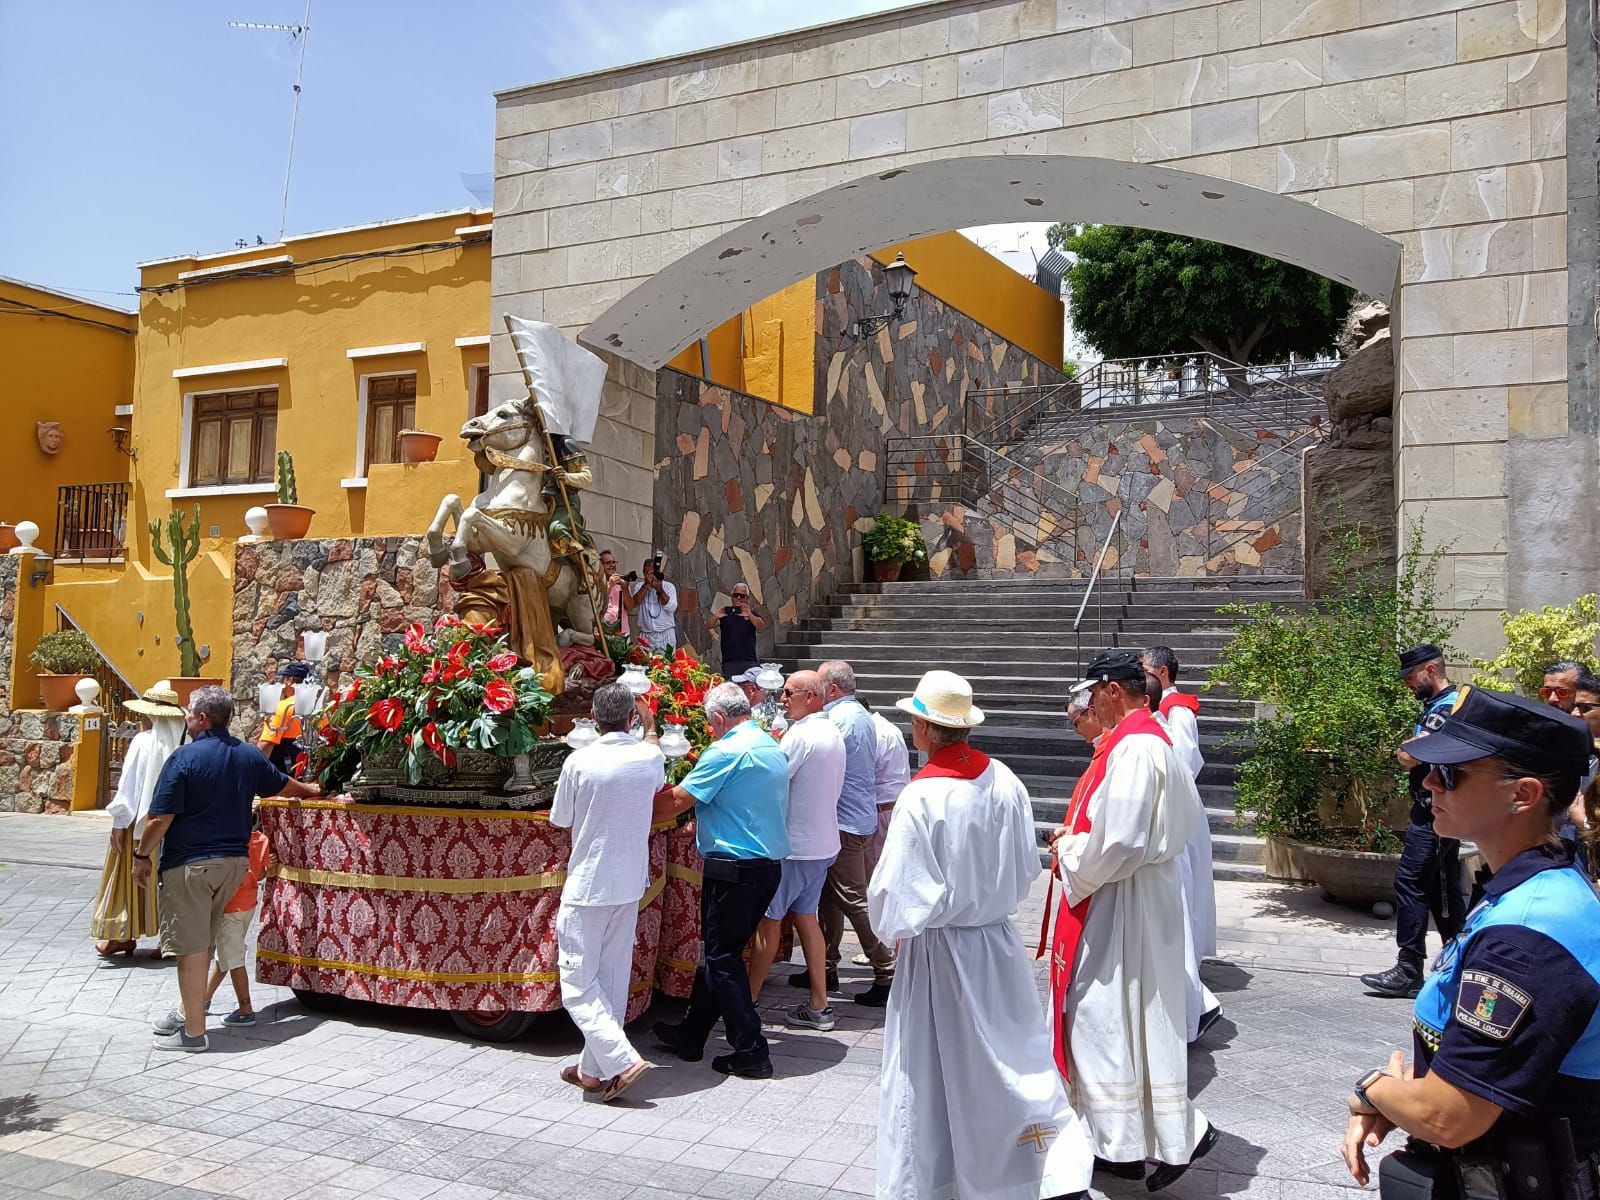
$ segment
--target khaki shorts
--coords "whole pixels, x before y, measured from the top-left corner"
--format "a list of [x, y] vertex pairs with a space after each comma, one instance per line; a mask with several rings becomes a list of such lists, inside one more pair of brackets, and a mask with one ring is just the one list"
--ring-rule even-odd
[[215, 959], [217, 968], [224, 974], [244, 966], [246, 961], [245, 939], [255, 914], [255, 908], [235, 912], [226, 912], [222, 915], [215, 942]]
[[174, 955], [208, 954], [217, 941], [225, 907], [239, 889], [248, 871], [248, 857], [241, 856], [200, 860], [160, 872], [158, 908], [161, 949]]

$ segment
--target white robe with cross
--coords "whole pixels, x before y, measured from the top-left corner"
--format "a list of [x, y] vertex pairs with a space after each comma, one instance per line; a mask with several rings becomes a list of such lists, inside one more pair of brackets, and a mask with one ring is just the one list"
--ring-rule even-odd
[[1010, 919], [1041, 870], [1028, 792], [1005, 765], [992, 759], [976, 779], [916, 778], [901, 791], [867, 895], [873, 928], [886, 942], [899, 941], [896, 978], [886, 1013], [877, 1150], [877, 1196], [882, 1200], [1035, 1200], [1087, 1189], [1093, 1168], [1088, 1144], [1053, 1063], [1049, 1034], [1028, 951]]
[[1200, 807], [1192, 778], [1167, 743], [1154, 734], [1142, 733], [1126, 736], [1107, 757], [1105, 777], [1088, 801], [1090, 830], [1057, 841], [1059, 873], [1072, 905], [1091, 898], [1068, 987], [1065, 1020], [1070, 1050], [1070, 1093], [1097, 1155], [1121, 1163], [1153, 1158], [1171, 1164], [1187, 1164], [1207, 1124], [1188, 1098], [1186, 1015], [1186, 916], [1178, 865]]

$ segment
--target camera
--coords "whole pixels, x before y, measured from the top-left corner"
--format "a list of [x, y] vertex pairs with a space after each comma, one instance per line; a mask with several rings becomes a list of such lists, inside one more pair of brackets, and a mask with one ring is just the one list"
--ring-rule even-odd
[[632, 583], [638, 581], [638, 571], [630, 571], [623, 577], [624, 581]]

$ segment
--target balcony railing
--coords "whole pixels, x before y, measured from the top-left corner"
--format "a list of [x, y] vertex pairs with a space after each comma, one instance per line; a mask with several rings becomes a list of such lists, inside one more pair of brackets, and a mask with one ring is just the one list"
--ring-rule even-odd
[[69, 485], [58, 488], [54, 557], [57, 562], [103, 562], [124, 558], [127, 510], [131, 487], [127, 481], [119, 482]]

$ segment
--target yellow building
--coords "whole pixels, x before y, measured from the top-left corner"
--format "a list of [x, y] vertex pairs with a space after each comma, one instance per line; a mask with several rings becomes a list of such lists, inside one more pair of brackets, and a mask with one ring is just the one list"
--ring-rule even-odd
[[[670, 367], [802, 412], [812, 412], [815, 388], [815, 337], [820, 306], [814, 279], [804, 279], [728, 321], [670, 361]], [[1052, 365], [1062, 362], [1065, 309], [1060, 301], [957, 232], [948, 232], [884, 248], [868, 257], [887, 265], [900, 253], [917, 273], [916, 287], [980, 322], [1025, 351]]]
[[[152, 554], [148, 523], [199, 505], [202, 551], [189, 570], [195, 639], [207, 656], [202, 674], [229, 678], [235, 540], [246, 533], [245, 510], [276, 500], [275, 452], [291, 451], [300, 503], [317, 510], [308, 536], [322, 538], [415, 534], [429, 525], [442, 494], [474, 494], [478, 476], [456, 433], [487, 397], [490, 214], [466, 209], [285, 238], [281, 243], [141, 264], [140, 295], [128, 417], [134, 458], [125, 519], [126, 562], [57, 561], [47, 597], [94, 640], [137, 689], [178, 670], [170, 570]], [[436, 462], [401, 466], [394, 435], [405, 426], [443, 435]], [[87, 469], [76, 482], [97, 481], [104, 468]], [[129, 459], [117, 456], [125, 479]]]
[[[118, 448], [116, 429], [126, 430], [133, 383], [136, 317], [133, 313], [48, 288], [0, 277], [0, 362], [5, 364], [4, 410], [11, 451], [0, 479], [0, 520], [13, 525], [28, 519], [41, 527], [37, 546], [55, 554], [67, 540], [80, 543], [79, 530], [97, 519], [63, 522], [73, 528], [58, 531], [57, 512], [65, 499], [59, 489], [70, 484], [127, 485], [130, 461]], [[53, 422], [59, 426], [59, 444], [56, 430], [40, 428]]]

